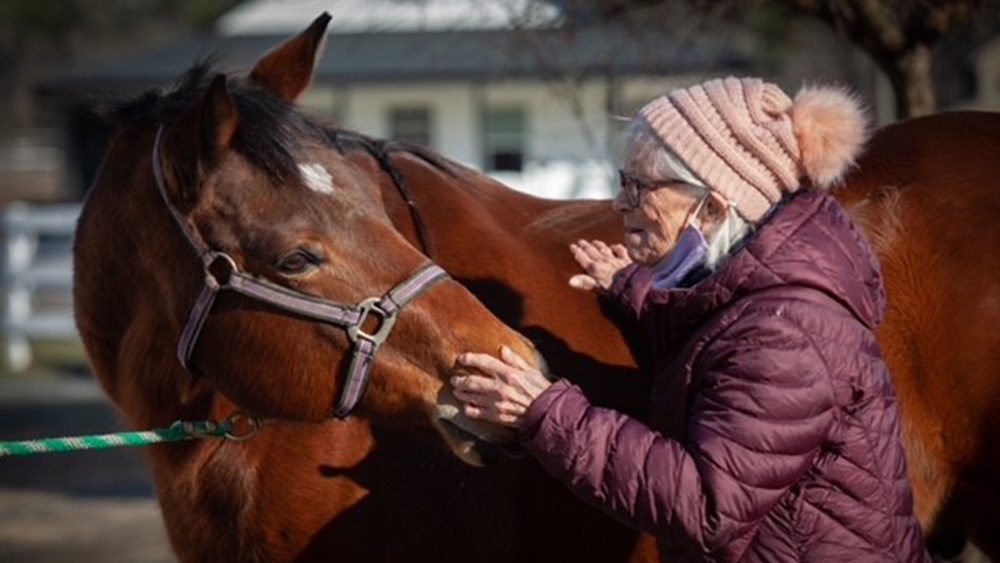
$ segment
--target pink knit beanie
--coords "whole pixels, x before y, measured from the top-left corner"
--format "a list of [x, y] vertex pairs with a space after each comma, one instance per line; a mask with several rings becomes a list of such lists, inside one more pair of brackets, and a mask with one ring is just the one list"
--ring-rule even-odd
[[657, 135], [706, 185], [734, 202], [739, 213], [752, 224], [758, 222], [785, 192], [797, 191], [805, 178], [817, 188], [828, 189], [840, 181], [862, 149], [868, 134], [867, 119], [858, 101], [843, 89], [816, 87], [802, 89], [793, 101], [776, 85], [754, 78], [725, 78], [674, 91], [647, 104], [639, 113]]

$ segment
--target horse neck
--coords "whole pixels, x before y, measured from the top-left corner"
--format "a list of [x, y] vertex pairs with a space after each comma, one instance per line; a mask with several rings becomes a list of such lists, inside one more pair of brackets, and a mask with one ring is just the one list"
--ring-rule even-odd
[[[623, 234], [622, 224], [608, 201], [555, 201], [536, 198], [515, 191], [479, 173], [461, 167], [451, 174], [414, 157], [400, 156], [394, 159], [412, 192], [412, 197], [427, 226], [432, 259], [443, 267], [499, 319], [531, 340], [557, 373], [567, 377], [593, 397], [601, 397], [601, 405], [640, 414], [648, 396], [648, 381], [635, 370], [635, 353], [645, 353], [635, 343], [643, 342], [634, 326], [589, 293], [569, 288], [567, 281], [582, 270], [570, 253], [567, 245], [582, 238], [621, 242]], [[408, 210], [391, 182], [383, 185], [383, 198], [395, 224], [419, 248]]]
[[[537, 198], [514, 190], [478, 172], [450, 163], [451, 170], [445, 170], [414, 156], [403, 153], [395, 155], [394, 161], [405, 183], [403, 190], [409, 191], [416, 207], [415, 213], [406, 206], [400, 188], [388, 178], [382, 185], [383, 199], [394, 224], [416, 246], [447, 268], [449, 260], [463, 261], [467, 258], [477, 257], [482, 260], [503, 258], [495, 254], [514, 247], [523, 256], [543, 256], [550, 260], [552, 251], [555, 247], [569, 259], [567, 245], [580, 236], [616, 240], [621, 237], [621, 224], [608, 201], [562, 201]], [[416, 222], [423, 219], [430, 248], [424, 248]]]

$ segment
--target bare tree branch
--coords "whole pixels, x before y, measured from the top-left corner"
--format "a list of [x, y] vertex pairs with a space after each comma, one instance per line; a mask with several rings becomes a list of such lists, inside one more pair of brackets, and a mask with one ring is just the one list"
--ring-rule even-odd
[[659, 26], [669, 29], [667, 18], [671, 9], [685, 4], [706, 19], [745, 20], [754, 11], [769, 6], [782, 5], [795, 14], [814, 18], [824, 22], [868, 54], [889, 79], [896, 99], [897, 116], [901, 118], [927, 114], [936, 111], [936, 96], [933, 82], [932, 55], [935, 46], [961, 23], [968, 22], [980, 4], [980, 0], [757, 0], [750, 2], [743, 0], [716, 1], [704, 0], [688, 0], [684, 3], [667, 0], [563, 0], [568, 9], [596, 13], [602, 20], [612, 19], [622, 22], [637, 20], [647, 34]]
[[868, 53], [890, 79], [896, 96], [898, 117], [908, 117], [927, 114], [936, 110], [935, 94], [932, 82], [931, 49], [955, 24], [968, 19], [979, 3], [975, 0], [902, 0], [895, 2], [876, 0], [783, 0], [800, 13], [821, 19], [832, 26]]

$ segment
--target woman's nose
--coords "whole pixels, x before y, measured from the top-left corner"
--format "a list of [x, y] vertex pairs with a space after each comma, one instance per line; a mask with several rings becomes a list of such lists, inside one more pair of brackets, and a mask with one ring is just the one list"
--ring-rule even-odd
[[623, 215], [631, 211], [631, 207], [626, 200], [625, 195], [623, 190], [619, 190], [614, 198], [612, 202], [613, 210], [618, 213]]

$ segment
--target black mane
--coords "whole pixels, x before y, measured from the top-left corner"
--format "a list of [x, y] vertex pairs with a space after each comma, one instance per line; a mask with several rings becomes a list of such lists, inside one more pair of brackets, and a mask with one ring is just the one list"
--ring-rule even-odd
[[[366, 150], [394, 180], [399, 182], [401, 177], [392, 162], [390, 154], [396, 151], [404, 151], [414, 155], [449, 175], [454, 175], [452, 166], [446, 159], [427, 149], [393, 141], [376, 140], [358, 133], [318, 123], [297, 111], [294, 105], [270, 93], [237, 80], [229, 79], [226, 87], [237, 105], [240, 121], [235, 134], [232, 147], [252, 164], [264, 171], [276, 186], [300, 177], [295, 156], [309, 142], [318, 142], [335, 149], [343, 154], [352, 149]], [[183, 75], [173, 89], [167, 92], [155, 88], [134, 98], [110, 106], [102, 112], [111, 121], [120, 125], [138, 127], [153, 127], [171, 124], [187, 108], [205, 94], [216, 73], [208, 61], [197, 64]]]

